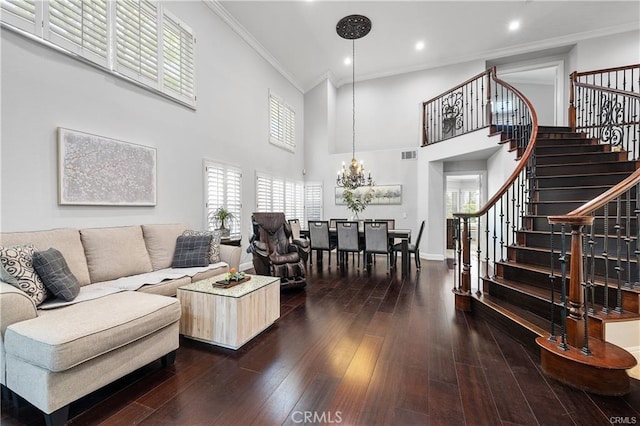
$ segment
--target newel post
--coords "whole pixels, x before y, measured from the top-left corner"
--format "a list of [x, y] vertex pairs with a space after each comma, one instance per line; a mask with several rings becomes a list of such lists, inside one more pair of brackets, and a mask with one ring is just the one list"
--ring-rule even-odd
[[594, 220], [594, 216], [572, 217], [568, 224], [571, 228], [571, 240], [570, 273], [568, 295], [567, 341], [570, 345], [578, 347], [582, 346], [584, 339], [583, 329], [584, 313], [585, 308], [584, 303], [584, 292], [582, 286], [584, 282], [583, 257], [583, 252], [582, 231], [584, 226], [590, 226]]
[[462, 219], [463, 225], [459, 244], [461, 244], [462, 250], [462, 271], [460, 277], [460, 288], [454, 290], [455, 296], [455, 308], [458, 310], [467, 311], [471, 310], [471, 249], [469, 223], [469, 217], [463, 215]]
[[575, 71], [570, 74], [569, 106], [568, 111], [568, 116], [569, 126], [574, 133], [576, 129], [576, 118], [575, 95], [575, 86], [574, 84], [577, 79], [577, 72]]

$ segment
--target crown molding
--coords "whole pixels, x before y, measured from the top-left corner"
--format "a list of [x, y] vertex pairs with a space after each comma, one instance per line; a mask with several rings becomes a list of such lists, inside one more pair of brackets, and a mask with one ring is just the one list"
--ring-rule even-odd
[[331, 70], [327, 70], [311, 82], [305, 89], [303, 93], [306, 93], [315, 88], [319, 84], [323, 82], [328, 80], [334, 87], [337, 87], [337, 82], [335, 76]]
[[298, 90], [302, 93], [305, 93], [301, 85], [277, 60], [247, 29], [243, 26], [216, 0], [202, 0], [208, 8], [220, 18], [250, 46], [272, 66]]
[[[518, 45], [506, 48], [478, 52], [474, 55], [455, 57], [445, 61], [431, 62], [424, 64], [409, 67], [399, 68], [378, 73], [367, 74], [356, 77], [356, 82], [388, 77], [408, 73], [443, 67], [478, 60], [488, 60], [515, 55], [528, 53], [546, 49], [554, 48], [575, 43], [579, 41], [627, 32], [640, 30], [640, 26], [634, 22], [629, 24], [621, 25], [583, 32], [544, 40], [532, 43]], [[351, 78], [344, 78], [337, 81], [336, 87], [338, 88], [345, 84], [351, 83]]]

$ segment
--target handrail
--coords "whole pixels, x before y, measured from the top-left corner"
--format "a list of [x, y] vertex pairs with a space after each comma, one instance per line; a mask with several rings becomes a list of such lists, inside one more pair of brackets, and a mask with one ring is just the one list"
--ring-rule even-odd
[[537, 114], [531, 102], [518, 90], [509, 84], [497, 78], [495, 67], [491, 69], [491, 75], [493, 80], [508, 88], [518, 95], [526, 104], [532, 116], [532, 132], [525, 151], [522, 156], [516, 168], [501, 187], [485, 204], [481, 209], [473, 213], [454, 213], [454, 216], [471, 218], [481, 216], [487, 213], [490, 208], [497, 203], [515, 181], [527, 164], [535, 148], [535, 143], [538, 131], [538, 123]]
[[478, 130], [489, 126], [492, 121], [491, 110], [491, 97], [490, 70], [488, 69], [442, 93], [422, 103], [422, 147], [446, 140], [452, 137]]
[[602, 194], [565, 215], [553, 216], [549, 216], [548, 219], [550, 223], [567, 223], [577, 217], [588, 216], [596, 210], [603, 207], [631, 189], [639, 183], [640, 183], [640, 169], [638, 169], [622, 181]]
[[625, 70], [629, 69], [638, 68], [640, 67], [640, 64], [633, 64], [631, 65], [608, 68], [596, 70], [587, 71], [583, 72], [576, 72], [575, 75], [578, 76], [582, 76], [606, 73]]
[[488, 69], [476, 75], [446, 91], [428, 100], [423, 102], [423, 106], [449, 94], [453, 92], [458, 89], [459, 89], [473, 81], [487, 75], [491, 73], [491, 69]]

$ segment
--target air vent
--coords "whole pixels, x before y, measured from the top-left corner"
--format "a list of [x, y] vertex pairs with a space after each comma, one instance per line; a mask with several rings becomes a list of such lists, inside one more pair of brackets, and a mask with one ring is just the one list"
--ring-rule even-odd
[[414, 151], [406, 151], [402, 152], [402, 157], [401, 155], [402, 160], [412, 160], [417, 158], [417, 151], [413, 150]]

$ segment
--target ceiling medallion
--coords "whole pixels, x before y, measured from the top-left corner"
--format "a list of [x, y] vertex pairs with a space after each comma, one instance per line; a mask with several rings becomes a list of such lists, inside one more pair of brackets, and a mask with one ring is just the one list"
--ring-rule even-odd
[[361, 38], [367, 35], [370, 31], [372, 27], [371, 20], [365, 16], [361, 15], [350, 15], [341, 19], [336, 26], [336, 31], [339, 36], [345, 39], [352, 40]]

